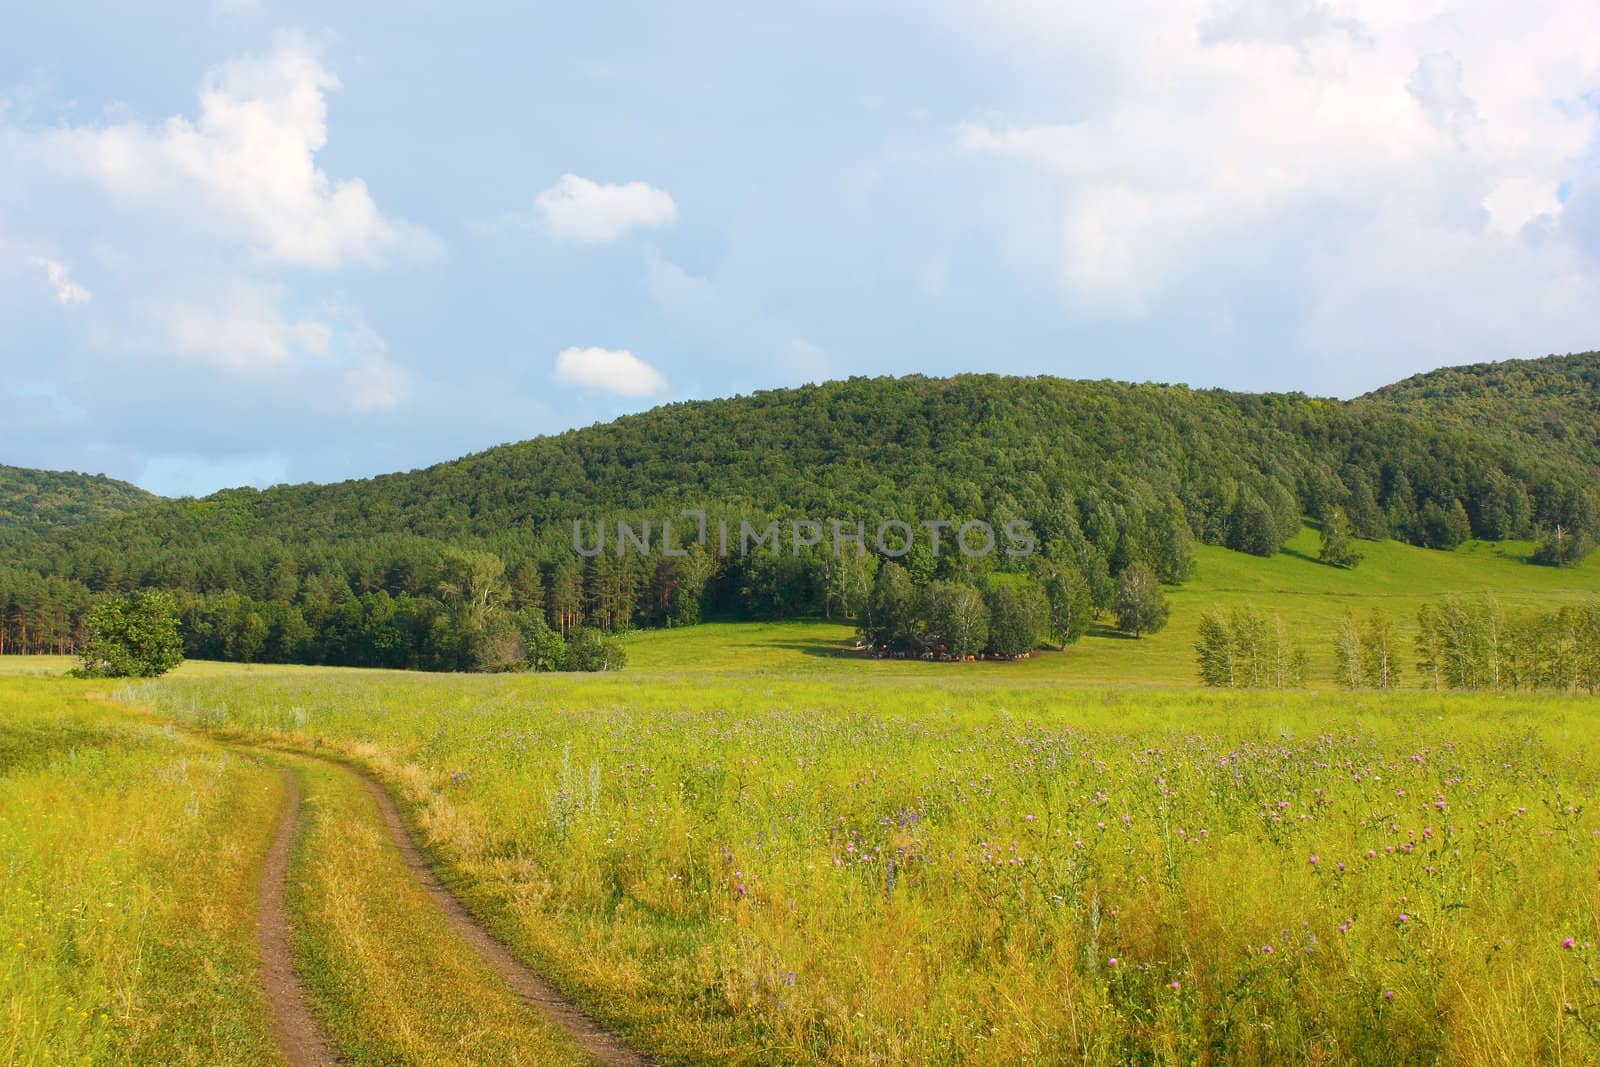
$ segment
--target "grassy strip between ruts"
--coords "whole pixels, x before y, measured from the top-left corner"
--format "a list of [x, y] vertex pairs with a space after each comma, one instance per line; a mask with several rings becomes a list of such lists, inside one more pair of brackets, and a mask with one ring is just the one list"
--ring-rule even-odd
[[309, 997], [342, 1056], [351, 1064], [457, 1067], [464, 1065], [562, 1065], [588, 1062], [564, 1032], [523, 1004], [458, 937], [413, 877], [388, 837], [372, 797], [354, 773], [321, 760], [274, 754], [294, 768], [306, 785], [303, 823], [291, 870], [289, 900], [297, 968], [306, 984]]

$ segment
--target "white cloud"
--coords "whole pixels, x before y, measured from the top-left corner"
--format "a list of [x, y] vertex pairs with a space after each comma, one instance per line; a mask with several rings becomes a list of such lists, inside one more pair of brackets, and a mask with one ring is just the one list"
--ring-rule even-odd
[[32, 261], [34, 265], [42, 269], [54, 293], [57, 302], [63, 306], [87, 303], [91, 300], [91, 294], [84, 286], [72, 280], [70, 268], [60, 262], [36, 256]]
[[611, 350], [595, 347], [570, 347], [557, 354], [554, 370], [554, 379], [564, 384], [599, 390], [629, 397], [644, 397], [660, 394], [667, 389], [666, 380], [658, 370], [626, 350]]
[[288, 38], [265, 57], [230, 60], [206, 76], [196, 115], [152, 124], [134, 121], [47, 127], [18, 125], [14, 116], [0, 110], [0, 216], [40, 231], [11, 246], [0, 239], [0, 265], [33, 263], [65, 305], [91, 299], [55, 247], [75, 231], [93, 235], [72, 253], [94, 263], [97, 314], [86, 318], [65, 358], [79, 381], [100, 383], [110, 374], [141, 374], [169, 389], [181, 380], [222, 397], [236, 392], [245, 406], [278, 403], [330, 417], [391, 411], [407, 403], [415, 394], [413, 375], [389, 358], [386, 343], [356, 309], [326, 300], [326, 271], [429, 250], [432, 240], [421, 230], [380, 214], [362, 180], [333, 180], [317, 165], [316, 155], [327, 143], [325, 93], [339, 84], [309, 47]]
[[180, 303], [158, 314], [158, 334], [154, 345], [166, 344], [176, 353], [228, 370], [257, 372], [278, 369], [310, 359], [325, 359], [330, 354], [334, 330], [325, 322], [307, 318], [289, 320], [282, 312], [275, 293], [264, 287], [234, 286], [230, 292], [202, 303]]
[[588, 243], [606, 242], [618, 239], [634, 228], [664, 226], [677, 219], [676, 203], [668, 193], [641, 181], [634, 181], [623, 184], [602, 184], [571, 174], [565, 174], [555, 185], [537, 195], [536, 206], [550, 232], [558, 238]]
[[412, 393], [413, 383], [411, 377], [404, 369], [381, 357], [368, 356], [362, 358], [344, 373], [344, 383], [351, 409], [359, 413], [366, 413], [394, 410], [406, 402]]
[[267, 56], [231, 60], [212, 71], [201, 86], [197, 117], [173, 116], [156, 125], [137, 122], [66, 127], [28, 134], [26, 139], [56, 171], [89, 179], [125, 210], [142, 214], [155, 210], [185, 221], [198, 214], [210, 230], [248, 244], [269, 262], [327, 269], [353, 262], [375, 263], [397, 254], [427, 254], [435, 241], [415, 226], [382, 215], [361, 178], [333, 179], [317, 165], [316, 155], [328, 142], [325, 94], [340, 83], [307, 46], [291, 38]]
[[[1469, 276], [1488, 289], [1458, 321], [1484, 315], [1483, 299], [1518, 308], [1541, 328], [1510, 342], [1509, 355], [1600, 326], [1582, 299], [1600, 277], [1592, 273], [1575, 289], [1573, 238], [1555, 190], [1593, 167], [1587, 155], [1600, 140], [1600, 11], [1588, 0], [1544, 0], [1533, 9], [1439, 0], [1157, 2], [1132, 0], [1133, 9], [1006, 0], [984, 15], [983, 31], [1059, 70], [1094, 72], [1093, 82], [1068, 95], [1074, 109], [1058, 121], [998, 116], [962, 124], [955, 140], [968, 153], [1016, 162], [1043, 177], [1054, 191], [1049, 201], [1017, 197], [1017, 227], [1057, 233], [1059, 281], [1069, 308], [1083, 315], [1138, 318], [1199, 291], [1237, 302], [1245, 315], [1260, 291], [1219, 279], [1232, 266], [1247, 274], [1275, 256], [1274, 281], [1295, 275], [1309, 309], [1304, 343], [1344, 349], [1338, 317], [1358, 313], [1369, 280], [1381, 277], [1402, 288], [1394, 308], [1440, 304]], [[1532, 248], [1529, 225], [1556, 238]], [[1368, 341], [1387, 324], [1367, 317]]]

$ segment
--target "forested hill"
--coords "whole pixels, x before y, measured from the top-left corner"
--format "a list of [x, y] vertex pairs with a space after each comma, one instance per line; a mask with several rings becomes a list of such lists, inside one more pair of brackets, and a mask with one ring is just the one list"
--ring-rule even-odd
[[1600, 351], [1578, 355], [1453, 367], [1417, 375], [1369, 394], [1369, 399], [1389, 403], [1406, 412], [1450, 419], [1489, 430], [1514, 430], [1545, 455], [1579, 458], [1600, 467]]
[[98, 475], [27, 469], [0, 465], [0, 547], [53, 528], [84, 524], [115, 516], [153, 503], [159, 498], [133, 485]]
[[[884, 519], [1028, 520], [1053, 566], [1081, 571], [1096, 588], [1134, 562], [1148, 564], [1168, 582], [1184, 579], [1192, 539], [1272, 555], [1305, 515], [1343, 509], [1357, 533], [1448, 549], [1467, 537], [1534, 537], [1556, 527], [1589, 537], [1600, 524], [1593, 432], [1593, 356], [1524, 363], [1519, 383], [1565, 376], [1584, 391], [1559, 407], [1566, 433], [1589, 432], [1588, 447], [1559, 448], [1535, 411], [1552, 410], [1562, 388], [1495, 391], [1472, 367], [1452, 373], [1477, 383], [1456, 403], [1419, 379], [1353, 402], [1168, 386], [978, 375], [859, 379], [720, 400], [672, 404], [610, 423], [502, 447], [423, 470], [331, 485], [227, 491], [202, 500], [165, 501], [108, 521], [48, 533], [0, 552], [0, 622], [16, 634], [18, 617], [45, 618], [29, 632], [70, 636], [91, 594], [156, 585], [181, 594], [191, 654], [428, 666], [471, 665], [460, 626], [464, 591], [564, 629], [581, 621], [605, 627], [692, 621], [702, 612], [771, 617], [832, 609], [839, 578], [820, 553], [800, 559], [579, 559], [572, 549], [572, 520], [661, 519], [693, 506], [733, 519], [780, 516], [867, 521], [869, 531]], [[975, 564], [947, 556], [917, 563], [912, 577], [976, 579], [975, 568], [1039, 566], [1000, 557]]]

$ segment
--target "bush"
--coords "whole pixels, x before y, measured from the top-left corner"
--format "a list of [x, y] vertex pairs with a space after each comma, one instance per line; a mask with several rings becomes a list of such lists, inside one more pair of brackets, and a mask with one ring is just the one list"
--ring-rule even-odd
[[81, 666], [76, 673], [81, 677], [159, 677], [183, 661], [183, 644], [179, 634], [177, 606], [171, 594], [157, 590], [142, 590], [125, 596], [101, 601], [90, 611], [85, 624], [87, 639], [80, 653]]
[[626, 653], [620, 642], [609, 637], [600, 630], [588, 627], [578, 627], [569, 632], [567, 640], [566, 670], [589, 672], [620, 670], [626, 665]]

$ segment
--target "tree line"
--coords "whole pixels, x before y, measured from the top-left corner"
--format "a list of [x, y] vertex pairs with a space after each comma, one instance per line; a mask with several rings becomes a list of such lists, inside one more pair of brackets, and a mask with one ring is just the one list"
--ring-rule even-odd
[[[1510, 613], [1493, 597], [1451, 595], [1420, 607], [1412, 640], [1404, 642], [1390, 614], [1378, 607], [1363, 615], [1350, 610], [1341, 619], [1334, 637], [1335, 682], [1344, 689], [1395, 690], [1410, 669], [1422, 687], [1430, 689], [1525, 691], [1542, 690], [1593, 695], [1600, 693], [1600, 600], [1563, 605], [1553, 610]], [[1280, 615], [1265, 615], [1248, 606], [1230, 610], [1214, 609], [1203, 614], [1194, 651], [1199, 679], [1208, 686], [1231, 688], [1287, 688], [1305, 683], [1306, 655], [1293, 642]]]
[[[1391, 537], [1447, 549], [1469, 536], [1544, 538], [1543, 563], [1574, 564], [1592, 547], [1600, 506], [1591, 467], [1522, 433], [1496, 433], [1494, 422], [1373, 399], [1344, 403], [1289, 394], [1255, 395], [1167, 386], [965, 375], [952, 378], [857, 379], [727, 400], [676, 404], [577, 431], [500, 448], [424, 470], [335, 485], [229, 490], [201, 500], [160, 501], [115, 518], [29, 537], [0, 551], [0, 639], [7, 651], [66, 651], [82, 643], [84, 617], [96, 598], [154, 587], [174, 593], [189, 656], [438, 669], [494, 669], [513, 644], [506, 618], [537, 619], [564, 640], [578, 626], [609, 632], [718, 619], [858, 618], [881, 567], [895, 562], [918, 590], [949, 582], [979, 590], [1021, 579], [1043, 586], [1050, 575], [1028, 560], [971, 560], [918, 547], [904, 557], [806, 552], [724, 557], [713, 549], [583, 557], [572, 551], [572, 522], [659, 521], [687, 507], [706, 509], [709, 520], [881, 519], [1028, 522], [1049, 565], [1070, 568], [1089, 588], [1094, 610], [1108, 614], [1129, 571], [1171, 585], [1187, 579], [1197, 541], [1270, 557], [1310, 514], [1324, 518], [1325, 560], [1344, 567], [1359, 561], [1355, 538]], [[460, 598], [462, 555], [492, 560], [487, 603], [466, 611]], [[540, 632], [517, 626], [524, 650]]]

